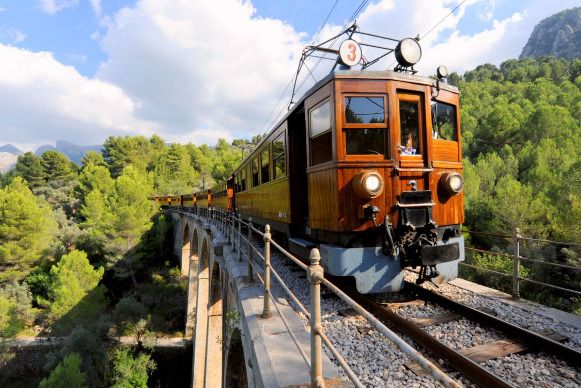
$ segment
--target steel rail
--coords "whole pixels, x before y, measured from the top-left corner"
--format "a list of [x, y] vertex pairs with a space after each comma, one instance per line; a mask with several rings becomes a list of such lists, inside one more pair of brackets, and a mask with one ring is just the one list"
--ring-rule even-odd
[[581, 366], [581, 351], [575, 349], [529, 330], [502, 320], [491, 315], [452, 300], [449, 298], [416, 285], [412, 283], [406, 282], [405, 287], [414, 292], [423, 299], [429, 300], [466, 317], [486, 325], [506, 334], [519, 339], [528, 346], [536, 350], [548, 352], [577, 366]]
[[464, 355], [442, 343], [417, 326], [401, 317], [389, 309], [383, 306], [363, 295], [354, 291], [349, 293], [351, 297], [375, 315], [391, 323], [396, 330], [409, 336], [412, 340], [432, 353], [444, 358], [453, 368], [465, 376], [478, 386], [487, 388], [496, 387], [513, 387], [508, 382], [479, 365]]
[[326, 274], [321, 283], [334, 293], [348, 305], [360, 314], [374, 327], [411, 359], [419, 364], [435, 378], [447, 387], [459, 387], [460, 385], [446, 374], [436, 365], [426, 358], [418, 351], [397, 335], [370, 312], [364, 308], [362, 304], [356, 300], [361, 299], [362, 295], [356, 292], [349, 294], [349, 290], [344, 290], [340, 288], [332, 282], [335, 278]]

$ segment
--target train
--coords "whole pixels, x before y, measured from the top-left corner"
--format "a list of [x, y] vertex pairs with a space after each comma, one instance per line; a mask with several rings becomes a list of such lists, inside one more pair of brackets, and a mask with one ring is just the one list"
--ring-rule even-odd
[[155, 199], [161, 206], [206, 207], [228, 210], [261, 225], [268, 224], [284, 241], [290, 251], [305, 258], [313, 246], [321, 251], [321, 263], [329, 275], [353, 279], [359, 293], [397, 292], [403, 288], [405, 267], [419, 268], [417, 283], [429, 281], [438, 284], [457, 278], [459, 262], [464, 260], [464, 241], [460, 229], [464, 219], [459, 94], [458, 88], [446, 83], [447, 69], [440, 65], [436, 77], [419, 76], [413, 67], [422, 55], [417, 39], [407, 38], [399, 41], [394, 51], [399, 65], [393, 70], [352, 69], [359, 45], [351, 38], [346, 50], [337, 50], [338, 66], [306, 92], [232, 173], [228, 180], [208, 190], [176, 196], [159, 196]]

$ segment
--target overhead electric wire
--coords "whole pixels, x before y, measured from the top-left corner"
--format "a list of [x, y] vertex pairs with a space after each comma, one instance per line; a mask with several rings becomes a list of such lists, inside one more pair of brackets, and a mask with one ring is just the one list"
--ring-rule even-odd
[[[264, 133], [264, 129], [271, 126], [266, 127], [267, 123], [270, 124], [269, 121], [273, 113], [278, 107], [288, 89], [296, 76], [292, 76], [284, 90], [266, 119], [261, 128], [260, 133]], [[339, 0], [335, 0], [333, 5], [327, 15], [325, 19], [319, 28], [316, 34], [311, 43], [312, 46], [318, 37], [324, 26], [327, 22], [337, 5]], [[276, 121], [280, 115], [280, 112], [276, 117], [274, 121]]]
[[425, 38], [428, 35], [438, 26], [446, 19], [451, 15], [462, 5], [466, 2], [466, 0], [462, 0], [455, 8], [435, 25], [423, 35], [420, 39], [420, 40]]
[[[260, 133], [264, 132], [265, 127], [268, 128], [275, 124], [284, 113], [284, 108], [269, 122], [267, 121], [272, 117], [272, 112], [274, 112], [279, 105], [283, 97], [295, 78], [299, 74], [295, 74], [291, 79], [265, 122], [269, 123], [269, 126], [263, 125]], [[341, 30], [345, 30], [349, 24], [353, 23], [370, 0], [362, 0], [361, 2], [347, 21], [343, 26]], [[313, 74], [313, 73], [323, 59], [330, 59], [324, 55], [319, 58], [312, 70], [307, 68], [310, 74], [306, 74], [304, 78], [300, 83], [296, 91], [300, 90], [309, 79], [309, 75], [314, 78], [316, 83], [316, 79]], [[319, 28], [311, 43], [312, 46], [318, 38], [322, 30], [336, 7], [338, 0], [336, 0], [331, 8], [324, 21]], [[337, 36], [327, 47], [332, 47], [336, 42], [338, 38]], [[289, 110], [292, 102], [289, 103]]]
[[[423, 39], [427, 36], [439, 25], [446, 19], [451, 15], [462, 5], [466, 2], [466, 0], [462, 0], [455, 8], [437, 23], [426, 32], [423, 36], [417, 35], [418, 37], [417, 39], [418, 41]], [[387, 66], [388, 70], [396, 61], [395, 59], [391, 64]]]
[[[353, 23], [358, 16], [365, 7], [369, 0], [362, 0], [362, 1], [344, 25], [343, 24], [342, 30], [345, 30], [349, 25], [349, 24]], [[323, 59], [328, 59], [325, 52], [322, 57], [319, 57], [319, 59], [313, 68], [313, 73], [319, 65]], [[297, 91], [301, 90], [304, 85], [308, 79], [308, 77], [305, 77], [296, 90]], [[335, 44], [339, 37], [335, 37], [332, 41], [327, 47], [331, 47]], [[290, 108], [290, 103], [289, 106]]]

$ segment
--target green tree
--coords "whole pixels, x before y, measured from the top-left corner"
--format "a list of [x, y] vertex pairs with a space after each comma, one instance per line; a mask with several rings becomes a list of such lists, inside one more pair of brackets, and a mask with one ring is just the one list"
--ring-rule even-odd
[[88, 194], [95, 190], [104, 196], [108, 195], [113, 191], [114, 181], [111, 177], [109, 170], [104, 165], [93, 164], [92, 162], [85, 165], [79, 175], [78, 185], [76, 188], [76, 194], [83, 204]]
[[82, 325], [75, 327], [69, 335], [67, 335], [60, 349], [47, 355], [47, 362], [44, 366], [44, 370], [48, 372], [56, 368], [58, 364], [62, 362], [67, 355], [73, 353], [82, 354], [82, 362], [80, 370], [87, 375], [87, 384], [91, 387], [99, 387], [103, 386], [104, 377], [107, 367], [107, 352], [105, 332], [100, 331], [98, 325], [101, 320], [94, 320], [87, 329]]
[[117, 178], [128, 165], [132, 165], [138, 170], [143, 172], [151, 170], [158, 154], [161, 150], [164, 144], [162, 139], [158, 136], [154, 136], [149, 140], [142, 136], [137, 136], [133, 137], [129, 136], [123, 137], [120, 136], [116, 137], [111, 136], [106, 139], [103, 148], [103, 155], [113, 178]]
[[116, 179], [114, 193], [109, 199], [109, 204], [112, 216], [106, 231], [107, 237], [107, 249], [110, 254], [110, 265], [116, 264], [114, 269], [117, 276], [122, 277], [131, 276], [132, 281], [136, 285], [135, 273], [135, 266], [140, 258], [140, 254], [136, 249], [144, 233], [152, 227], [151, 217], [154, 213], [154, 203], [147, 198], [153, 189], [151, 179], [148, 175], [141, 173], [131, 166], [127, 166], [122, 175]]
[[15, 281], [0, 288], [0, 338], [12, 338], [25, 328], [31, 321], [33, 316], [31, 308], [32, 298], [31, 294], [26, 284], [20, 284]]
[[116, 388], [147, 388], [148, 375], [156, 368], [155, 360], [154, 362], [149, 354], [141, 353], [135, 356], [132, 355], [132, 352], [128, 349], [120, 348], [115, 351], [113, 358], [113, 374], [111, 387]]
[[177, 194], [192, 192], [194, 187], [198, 180], [198, 175], [191, 162], [191, 159], [186, 148], [178, 144], [173, 144], [164, 149], [159, 155], [155, 167], [155, 175], [156, 193]]
[[60, 325], [61, 330], [65, 330], [79, 323], [96, 320], [105, 307], [104, 287], [98, 285], [104, 273], [104, 268], [94, 269], [90, 263], [85, 252], [79, 251], [74, 251], [62, 257], [59, 263], [52, 267], [50, 272], [51, 278], [51, 285], [49, 295], [52, 300], [50, 311], [54, 319], [61, 319], [66, 315], [66, 319]]
[[74, 164], [63, 154], [57, 151], [50, 150], [43, 153], [40, 158], [40, 162], [43, 170], [43, 177], [46, 182], [56, 181], [65, 182], [74, 178], [75, 172]]
[[82, 357], [76, 353], [70, 353], [65, 356], [62, 362], [58, 364], [56, 368], [51, 372], [49, 376], [41, 381], [39, 387], [42, 388], [67, 388], [74, 387], [83, 388], [88, 387], [86, 380], [87, 380], [86, 374], [81, 371]]
[[106, 163], [102, 153], [95, 151], [87, 151], [81, 160], [82, 168], [84, 169], [87, 165], [91, 164], [95, 166], [106, 166]]
[[212, 176], [216, 182], [224, 182], [239, 164], [241, 161], [241, 154], [233, 147], [225, 141], [225, 139], [220, 138], [215, 148], [216, 157], [212, 171]]
[[199, 181], [196, 189], [206, 189], [213, 186], [215, 182], [212, 177], [212, 169], [214, 158], [212, 150], [205, 144], [198, 147], [192, 144], [188, 144], [187, 148], [191, 158], [193, 166], [199, 175]]
[[22, 178], [16, 176], [10, 184], [0, 191], [0, 269], [0, 283], [10, 280], [21, 280], [28, 274], [31, 268], [38, 262], [54, 240], [57, 225], [50, 210], [45, 201], [39, 199], [34, 196]]
[[35, 155], [31, 152], [28, 152], [17, 157], [17, 162], [15, 168], [16, 175], [22, 177], [27, 183], [30, 189], [33, 190], [41, 186], [44, 182], [44, 175], [43, 169], [40, 158]]

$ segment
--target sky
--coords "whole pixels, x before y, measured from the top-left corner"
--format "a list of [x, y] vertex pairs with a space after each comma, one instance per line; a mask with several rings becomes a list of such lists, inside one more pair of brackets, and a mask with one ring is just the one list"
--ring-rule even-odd
[[[267, 132], [286, 111], [290, 98], [290, 83], [296, 71], [302, 50], [307, 45], [324, 41], [341, 31], [360, 7], [356, 20], [361, 30], [398, 39], [421, 36], [422, 58], [416, 67], [422, 75], [432, 75], [440, 63], [461, 74], [483, 63], [499, 64], [510, 58], [517, 58], [536, 24], [541, 20], [559, 11], [579, 5], [579, 0], [367, 0], [282, 0], [278, 1], [186, 0], [0, 0], [0, 145], [10, 143], [25, 151], [34, 150], [39, 146], [65, 140], [81, 145], [100, 145], [110, 135], [159, 135], [168, 142], [214, 145], [221, 136], [229, 141]], [[308, 65], [313, 75], [300, 73], [298, 97], [330, 71], [329, 61], [313, 61]], [[394, 67], [392, 54], [371, 69], [379, 70]]]

